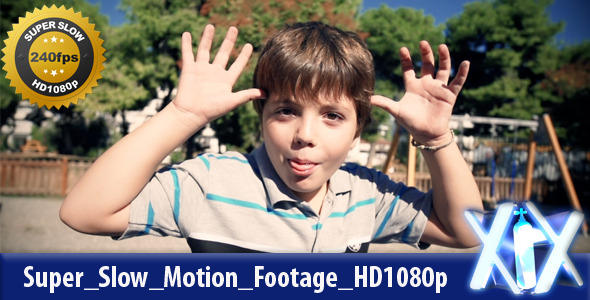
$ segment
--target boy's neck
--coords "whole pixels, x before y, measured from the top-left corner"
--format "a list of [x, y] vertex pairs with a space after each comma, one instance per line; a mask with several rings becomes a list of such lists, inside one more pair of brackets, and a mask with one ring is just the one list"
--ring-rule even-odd
[[314, 191], [305, 193], [293, 191], [295, 195], [299, 197], [302, 200], [308, 203], [315, 212], [319, 215], [326, 195], [327, 194], [329, 182], [327, 182], [318, 189]]

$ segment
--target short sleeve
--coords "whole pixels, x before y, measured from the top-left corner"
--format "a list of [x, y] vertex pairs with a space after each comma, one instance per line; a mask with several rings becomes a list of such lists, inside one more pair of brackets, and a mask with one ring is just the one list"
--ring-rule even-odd
[[376, 206], [376, 218], [373, 242], [380, 243], [401, 242], [423, 249], [429, 246], [420, 242], [421, 237], [425, 229], [432, 206], [432, 192], [424, 193], [412, 187], [408, 187], [401, 183], [393, 182], [386, 174], [378, 173], [376, 180], [377, 187]]
[[118, 239], [123, 239], [136, 236], [146, 235], [184, 237], [183, 225], [190, 217], [187, 212], [198, 210], [199, 201], [204, 198], [207, 181], [207, 166], [197, 158], [178, 165], [166, 167], [156, 172], [148, 183], [130, 204], [130, 215], [128, 228]]

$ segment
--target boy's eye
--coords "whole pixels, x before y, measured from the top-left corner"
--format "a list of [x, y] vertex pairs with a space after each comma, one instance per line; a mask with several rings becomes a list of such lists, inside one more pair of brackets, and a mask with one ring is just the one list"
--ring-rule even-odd
[[294, 115], [294, 113], [293, 109], [287, 108], [281, 108], [276, 111], [276, 113], [279, 115], [286, 115], [284, 116]]
[[335, 121], [338, 120], [343, 120], [344, 118], [341, 114], [333, 112], [330, 112], [325, 115], [327, 119]]

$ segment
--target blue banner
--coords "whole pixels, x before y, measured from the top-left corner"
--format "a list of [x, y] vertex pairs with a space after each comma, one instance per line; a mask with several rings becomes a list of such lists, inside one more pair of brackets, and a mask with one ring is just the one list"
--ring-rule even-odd
[[363, 297], [381, 297], [403, 299], [456, 299], [475, 296], [479, 299], [497, 299], [503, 297], [518, 299], [534, 298], [539, 299], [590, 299], [588, 285], [590, 254], [568, 254], [585, 283], [580, 287], [565, 286], [555, 283], [547, 293], [532, 295], [515, 295], [509, 290], [498, 288], [476, 290], [470, 289], [470, 282], [480, 254], [419, 254], [225, 254], [0, 254], [1, 270], [1, 299], [102, 299], [130, 297], [137, 299], [161, 299], [165, 297], [189, 297], [195, 299], [203, 297], [254, 299], [300, 299], [304, 297], [351, 299], [368, 299]]

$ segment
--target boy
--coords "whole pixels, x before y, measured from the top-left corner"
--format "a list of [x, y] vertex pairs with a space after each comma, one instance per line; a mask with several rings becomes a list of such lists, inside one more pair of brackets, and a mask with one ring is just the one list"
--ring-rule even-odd
[[[236, 92], [231, 89], [252, 54], [252, 45], [246, 44], [233, 64], [225, 70], [237, 36], [237, 28], [230, 28], [212, 63], [209, 55], [215, 28], [209, 24], [205, 29], [194, 58], [189, 32], [182, 35], [183, 67], [176, 98], [156, 116], [118, 142], [98, 159], [72, 190], [62, 205], [60, 216], [67, 225], [81, 232], [108, 235], [124, 238], [141, 234], [170, 235], [186, 238], [193, 252], [367, 252], [369, 242], [405, 242], [417, 247], [435, 243], [447, 246], [474, 247], [478, 242], [463, 217], [465, 209], [481, 209], [481, 199], [473, 178], [453, 140], [448, 124], [454, 103], [468, 73], [468, 62], [462, 63], [454, 80], [447, 86], [451, 70], [449, 50], [443, 44], [439, 48], [439, 70], [434, 78], [434, 56], [428, 43], [420, 42], [423, 63], [421, 78], [416, 79], [408, 49], [400, 49], [406, 92], [399, 102], [373, 95], [374, 75], [371, 55], [362, 41], [354, 34], [315, 22], [287, 26], [268, 41], [261, 54], [254, 76], [254, 88]], [[427, 194], [391, 181], [386, 175], [354, 164], [342, 164], [349, 150], [358, 142], [361, 130], [369, 121], [371, 104], [387, 109], [413, 136], [415, 145], [421, 148], [432, 177], [433, 191]], [[248, 154], [205, 155], [153, 173], [164, 157], [203, 126], [253, 98], [260, 117], [264, 145]]]

